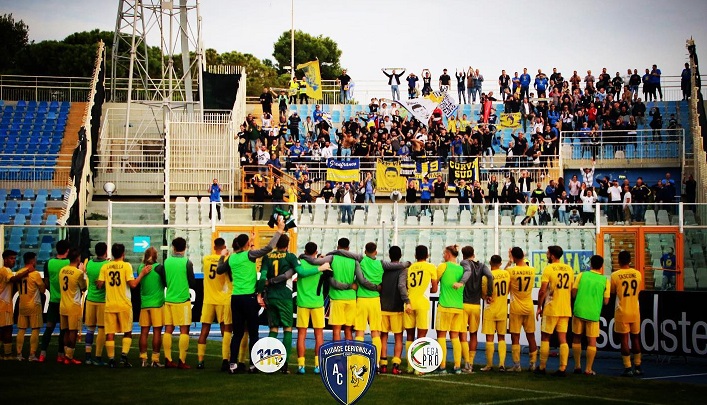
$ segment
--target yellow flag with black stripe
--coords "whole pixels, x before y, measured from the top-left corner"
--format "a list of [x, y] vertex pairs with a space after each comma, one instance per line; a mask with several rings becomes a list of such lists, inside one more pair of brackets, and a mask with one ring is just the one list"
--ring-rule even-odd
[[307, 84], [306, 93], [308, 97], [316, 100], [320, 100], [323, 98], [322, 91], [321, 75], [319, 61], [315, 60], [297, 66], [297, 70], [304, 70], [305, 80]]

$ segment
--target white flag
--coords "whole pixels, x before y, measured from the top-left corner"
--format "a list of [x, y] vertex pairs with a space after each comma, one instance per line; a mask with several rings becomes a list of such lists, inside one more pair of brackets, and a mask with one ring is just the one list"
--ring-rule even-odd
[[398, 103], [411, 113], [414, 117], [424, 125], [427, 125], [432, 114], [434, 110], [439, 104], [427, 98], [414, 98], [416, 99], [404, 100], [399, 100]]
[[453, 116], [456, 112], [459, 106], [452, 98], [448, 92], [444, 94], [444, 98], [439, 105], [439, 107], [447, 118]]

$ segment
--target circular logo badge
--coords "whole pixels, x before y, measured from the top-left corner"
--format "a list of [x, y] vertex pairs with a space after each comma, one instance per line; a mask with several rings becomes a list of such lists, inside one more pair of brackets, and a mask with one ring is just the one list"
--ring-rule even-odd
[[415, 340], [411, 345], [407, 354], [411, 366], [417, 371], [421, 373], [429, 373], [435, 371], [440, 366], [442, 359], [442, 349], [439, 343], [434, 339], [425, 337]]
[[266, 337], [258, 340], [255, 344], [251, 352], [251, 358], [256, 368], [263, 373], [274, 373], [282, 368], [286, 361], [286, 351], [282, 342], [275, 338], [270, 337]]

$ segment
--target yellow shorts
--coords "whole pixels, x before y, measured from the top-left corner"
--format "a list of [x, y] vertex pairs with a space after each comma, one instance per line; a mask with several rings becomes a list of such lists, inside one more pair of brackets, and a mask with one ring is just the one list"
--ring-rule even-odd
[[80, 323], [81, 315], [65, 315], [61, 314], [60, 317], [60, 329], [65, 330], [67, 329], [71, 331], [78, 331], [80, 327]]
[[395, 334], [402, 333], [403, 329], [403, 312], [386, 312], [382, 312], [381, 325], [381, 331], [386, 333], [391, 332]]
[[635, 322], [614, 322], [614, 332], [624, 334], [626, 333], [635, 334], [639, 334], [641, 325], [640, 320]]
[[541, 333], [553, 334], [554, 332], [565, 333], [567, 332], [569, 323], [569, 317], [547, 316], [543, 316], [541, 322]]
[[464, 316], [465, 326], [468, 326], [468, 331], [472, 333], [476, 333], [478, 331], [480, 318], [480, 308], [481, 308], [479, 304], [467, 304], [463, 304], [464, 310]]
[[521, 326], [526, 333], [534, 333], [536, 329], [536, 325], [535, 318], [534, 314], [523, 315], [510, 313], [509, 318], [509, 332], [513, 334], [521, 334]]
[[437, 331], [465, 332], [463, 310], [454, 308], [445, 308], [438, 305], [438, 310], [435, 327]]
[[164, 307], [160, 307], [158, 308], [149, 308], [141, 309], [139, 317], [139, 325], [142, 327], [160, 327], [164, 326]]
[[192, 311], [191, 306], [191, 302], [189, 301], [182, 303], [165, 303], [164, 310], [164, 324], [172, 326], [189, 326], [191, 323]]
[[35, 329], [39, 328], [43, 325], [42, 314], [42, 310], [40, 305], [36, 305], [35, 310], [20, 310], [18, 316], [17, 325], [19, 329], [25, 329], [30, 328]]
[[297, 307], [297, 312], [296, 328], [308, 328], [311, 320], [312, 328], [316, 329], [320, 329], [324, 328], [325, 324], [324, 315], [324, 307], [315, 308], [311, 308]]
[[85, 306], [85, 325], [90, 327], [95, 326], [104, 326], [105, 303], [99, 303], [88, 301], [86, 301]]
[[365, 331], [368, 324], [371, 331], [381, 331], [381, 318], [380, 297], [372, 297], [370, 298], [358, 298], [356, 305], [356, 312], [355, 325], [354, 329], [358, 331]]
[[215, 319], [218, 324], [222, 323], [227, 325], [232, 323], [232, 316], [230, 304], [226, 305], [204, 304], [202, 308], [200, 323], [213, 323]]
[[403, 316], [404, 329], [411, 329], [415, 328], [428, 330], [430, 326], [429, 323], [429, 312], [430, 304], [428, 300], [420, 301], [416, 302], [412, 299], [411, 302], [412, 314], [404, 313]]
[[353, 326], [356, 316], [356, 310], [357, 304], [356, 300], [331, 300], [330, 307], [329, 324], [335, 326]]
[[105, 325], [104, 323], [105, 333], [108, 334], [123, 333], [132, 331], [132, 309], [127, 311], [117, 312], [106, 312], [104, 317]]
[[0, 327], [11, 326], [14, 324], [13, 317], [13, 312], [0, 312]]
[[572, 330], [573, 334], [581, 335], [585, 335], [591, 338], [595, 338], [599, 337], [599, 333], [600, 329], [598, 321], [590, 321], [575, 317], [572, 317]]
[[501, 334], [505, 334], [507, 330], [507, 320], [495, 320], [485, 316], [483, 322], [481, 333], [486, 335]]

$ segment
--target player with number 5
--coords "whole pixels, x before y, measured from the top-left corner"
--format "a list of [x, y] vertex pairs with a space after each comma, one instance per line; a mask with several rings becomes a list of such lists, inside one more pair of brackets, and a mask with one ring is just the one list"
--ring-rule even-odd
[[[643, 287], [641, 273], [630, 267], [631, 255], [628, 251], [621, 251], [618, 255], [619, 270], [613, 271], [611, 277], [611, 293], [616, 295], [614, 331], [621, 335], [621, 352], [624, 368], [623, 376], [642, 376], [641, 363], [640, 329], [641, 325], [638, 296]], [[631, 363], [631, 353], [633, 353], [633, 371]], [[629, 350], [629, 332], [631, 340], [631, 347]]]

